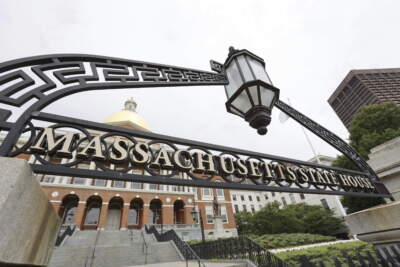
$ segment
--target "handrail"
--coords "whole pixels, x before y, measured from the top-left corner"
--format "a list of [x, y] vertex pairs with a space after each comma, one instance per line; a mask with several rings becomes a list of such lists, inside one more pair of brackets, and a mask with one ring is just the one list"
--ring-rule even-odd
[[145, 255], [145, 263], [143, 264], [147, 264], [148, 249], [148, 245], [145, 239], [144, 233], [141, 229], [141, 234], [143, 241], [142, 249], [142, 253], [146, 254]]
[[188, 266], [188, 260], [195, 260], [198, 262], [198, 266], [201, 267], [205, 267], [205, 264], [201, 262], [201, 259], [191, 247], [179, 237], [177, 233], [172, 229], [162, 234], [160, 234], [154, 225], [153, 225], [149, 227], [145, 224], [145, 229], [147, 233], [154, 234], [155, 237], [158, 242], [173, 241], [176, 246], [185, 259], [186, 261], [186, 266]]
[[251, 261], [255, 264], [260, 267], [287, 267], [292, 266], [285, 262], [265, 249], [257, 243], [251, 239], [246, 237], [238, 237], [236, 238], [230, 238], [219, 240], [209, 241], [191, 245], [192, 249], [203, 259], [247, 259]]
[[[76, 225], [63, 225], [60, 227], [60, 231], [58, 236], [57, 237], [56, 241], [55, 246], [57, 246], [61, 245], [64, 240], [67, 236], [71, 236], [75, 230], [76, 229]], [[61, 231], [64, 227], [65, 228], [64, 232], [61, 233]]]

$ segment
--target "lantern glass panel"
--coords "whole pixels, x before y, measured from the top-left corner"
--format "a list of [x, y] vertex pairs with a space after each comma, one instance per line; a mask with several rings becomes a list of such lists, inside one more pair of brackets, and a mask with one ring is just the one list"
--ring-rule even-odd
[[276, 94], [276, 92], [270, 89], [264, 87], [260, 87], [261, 101], [263, 106], [267, 106], [267, 107], [271, 108], [272, 104], [272, 102]]
[[225, 85], [225, 88], [228, 100], [229, 99], [243, 83], [240, 74], [238, 67], [234, 60], [233, 59], [228, 67], [227, 66], [226, 72], [229, 83], [228, 85]]
[[246, 82], [251, 81], [255, 79], [249, 66], [244, 55], [242, 55], [238, 57], [237, 58], [239, 65], [239, 67], [241, 70], [243, 77], [245, 81]]
[[251, 106], [252, 108], [251, 103], [246, 91], [247, 90], [244, 90], [233, 100], [232, 105], [234, 106], [242, 112], [245, 113], [250, 110]]
[[244, 116], [245, 115], [239, 112], [235, 109], [234, 108], [230, 108], [229, 110], [230, 112], [235, 114], [241, 117], [242, 117]]
[[250, 86], [248, 89], [251, 97], [253, 101], [254, 105], [259, 105], [259, 101], [258, 94], [257, 86]]
[[272, 84], [266, 72], [265, 68], [262, 63], [250, 57], [248, 57], [248, 59], [254, 74], [256, 77], [256, 79], [261, 80], [267, 83], [272, 85]]

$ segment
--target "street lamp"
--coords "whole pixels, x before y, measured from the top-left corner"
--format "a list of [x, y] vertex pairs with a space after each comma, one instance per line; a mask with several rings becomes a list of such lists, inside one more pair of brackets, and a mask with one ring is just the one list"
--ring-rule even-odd
[[279, 98], [279, 89], [273, 86], [265, 69], [265, 63], [263, 59], [246, 50], [237, 50], [230, 46], [228, 57], [224, 64], [224, 69], [229, 82], [225, 87], [226, 94], [228, 99], [226, 103], [226, 107], [228, 112], [239, 116], [245, 119], [253, 128], [257, 129], [258, 134], [263, 135], [267, 134], [267, 127], [271, 120], [271, 111], [274, 104]]
[[[195, 222], [200, 224], [202, 238], [202, 242], [205, 242], [205, 236], [203, 224], [202, 216], [200, 211], [197, 211], [195, 207], [194, 206], [191, 212], [192, 217]], [[200, 218], [200, 223], [199, 221]]]

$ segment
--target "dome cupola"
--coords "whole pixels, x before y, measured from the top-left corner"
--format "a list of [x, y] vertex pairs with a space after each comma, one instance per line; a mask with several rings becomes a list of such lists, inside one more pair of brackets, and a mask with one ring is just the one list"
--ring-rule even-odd
[[104, 123], [111, 124], [111, 125], [123, 127], [135, 129], [135, 130], [150, 131], [148, 123], [144, 119], [143, 117], [138, 114], [136, 110], [137, 106], [137, 102], [131, 97], [125, 101], [123, 110], [113, 113], [104, 120]]

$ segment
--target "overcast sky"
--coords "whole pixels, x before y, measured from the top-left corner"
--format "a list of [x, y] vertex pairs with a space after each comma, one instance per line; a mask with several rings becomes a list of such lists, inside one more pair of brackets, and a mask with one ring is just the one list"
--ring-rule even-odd
[[[265, 59], [267, 70], [275, 86], [280, 88], [281, 99], [287, 102], [288, 97], [295, 108], [342, 137], [347, 139], [348, 133], [327, 102], [328, 98], [351, 69], [399, 67], [400, 58], [399, 15], [400, 1], [264, 1], [232, 1], [187, 1], [99, 1], [70, 0], [66, 1], [45, 0], [32, 1], [0, 0], [0, 61], [51, 53], [79, 53], [103, 55], [208, 70], [210, 58], [223, 63], [227, 55], [229, 46], [247, 49]], [[138, 103], [138, 111], [148, 122], [153, 132], [306, 160], [314, 156], [299, 126], [294, 120], [281, 124], [278, 119], [279, 109], [273, 109], [273, 119], [266, 136], [260, 136], [241, 118], [227, 113], [224, 104], [226, 99], [223, 86], [203, 87], [154, 88], [95, 91], [73, 95], [53, 103], [45, 111], [95, 121], [102, 121], [111, 113], [122, 109], [124, 100], [132, 96]], [[339, 153], [310, 133], [312, 142], [319, 153], [334, 156]]]

